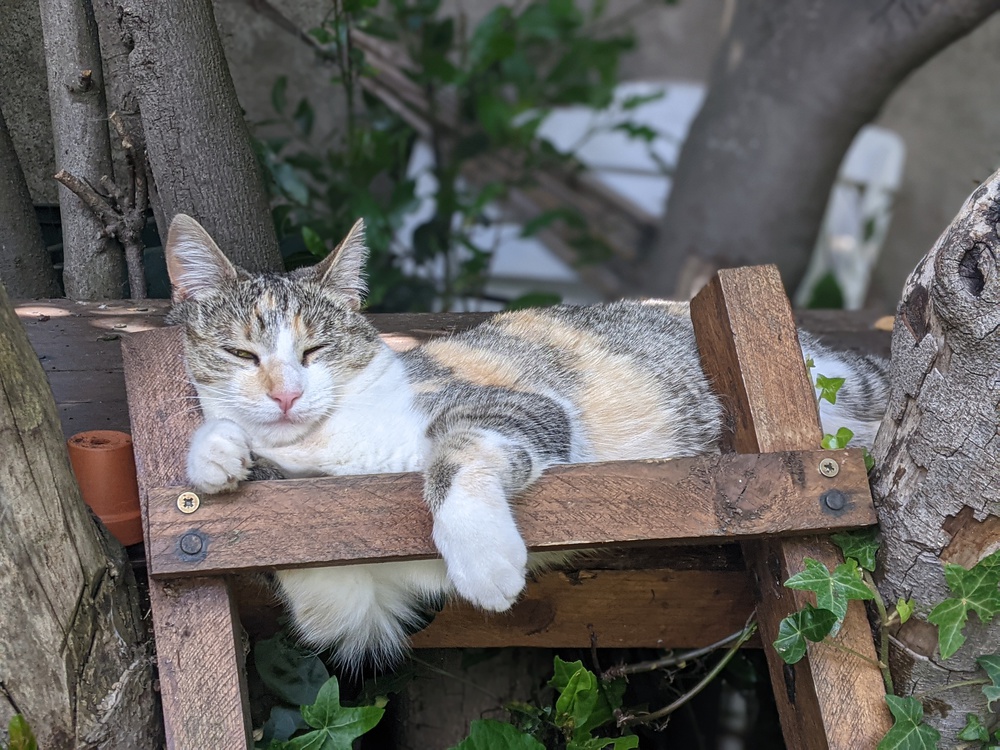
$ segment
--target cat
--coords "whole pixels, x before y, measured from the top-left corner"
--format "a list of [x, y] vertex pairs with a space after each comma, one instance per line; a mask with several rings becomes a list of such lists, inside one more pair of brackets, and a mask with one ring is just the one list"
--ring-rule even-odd
[[[723, 412], [701, 369], [686, 302], [626, 301], [582, 307], [560, 306], [503, 313], [474, 328], [400, 353], [392, 352], [361, 313], [365, 288], [363, 272], [368, 253], [360, 220], [332, 254], [316, 266], [284, 274], [251, 274], [231, 264], [198, 222], [180, 214], [171, 223], [165, 250], [175, 301], [167, 321], [183, 327], [186, 366], [206, 420], [192, 438], [187, 461], [188, 480], [201, 493], [230, 492], [262, 465], [287, 477], [415, 471], [425, 472], [425, 499], [433, 515], [433, 540], [443, 559], [278, 571], [276, 580], [302, 640], [317, 647], [334, 646], [337, 660], [354, 670], [369, 661], [385, 667], [405, 654], [408, 636], [454, 593], [485, 611], [505, 611], [519, 598], [528, 573], [562, 558], [558, 555], [528, 555], [508, 503], [550, 466], [558, 463], [691, 456], [717, 450]], [[846, 425], [861, 443], [871, 445], [887, 399], [887, 363], [876, 358], [830, 351], [803, 331], [800, 342], [819, 375], [846, 378], [834, 405], [820, 402], [820, 415], [827, 432]]]

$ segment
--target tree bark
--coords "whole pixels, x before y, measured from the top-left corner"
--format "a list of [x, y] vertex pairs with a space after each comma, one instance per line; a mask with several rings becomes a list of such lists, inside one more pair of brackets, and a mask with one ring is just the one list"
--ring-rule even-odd
[[[41, 0], [40, 8], [48, 78], [56, 166], [96, 186], [103, 175], [112, 175], [112, 168], [102, 68], [95, 24], [89, 0]], [[59, 187], [59, 195], [64, 254], [63, 278], [67, 297], [85, 300], [122, 298], [124, 290], [124, 258], [120, 247], [114, 239], [102, 237], [100, 222], [80, 200], [64, 187]]]
[[[122, 26], [123, 14], [119, 12], [120, 0], [91, 0], [96, 21], [107, 88], [106, 100], [109, 109], [118, 112], [136, 152], [144, 155], [146, 151], [146, 143], [139, 110], [138, 98], [133, 87], [133, 78], [130, 73], [128, 63], [131, 41]], [[147, 165], [147, 184], [150, 204], [160, 237], [166, 237], [169, 224], [166, 220]], [[120, 185], [128, 184], [130, 170], [124, 148], [112, 140], [116, 183]]]
[[778, 263], [786, 288], [794, 289], [804, 274], [840, 162], [859, 129], [873, 118], [891, 93], [907, 75], [947, 45], [971, 31], [997, 9], [996, 0], [897, 0], [881, 3], [832, 0], [739, 0], [730, 29], [716, 56], [707, 97], [682, 149], [656, 246], [644, 265], [645, 291], [650, 294], [692, 296], [718, 267], [766, 263]]
[[123, 12], [122, 24], [133, 45], [128, 62], [139, 104], [151, 169], [166, 219], [180, 212], [190, 214], [203, 224], [234, 263], [251, 270], [275, 270], [282, 265], [262, 177], [225, 59], [210, 0], [119, 0]]
[[2, 287], [0, 287], [0, 439], [4, 448], [0, 460], [0, 602], [0, 719], [18, 712], [24, 714], [43, 748], [158, 748], [162, 742], [152, 682], [151, 641], [141, 614], [136, 582], [120, 545], [95, 524], [81, 499], [71, 470], [56, 409], [41, 367]]
[[18, 157], [15, 151], [2, 111], [0, 111], [0, 217], [4, 217], [0, 224], [0, 280], [16, 298], [61, 297], [54, 268], [43, 241], [31, 198]]
[[[937, 628], [926, 621], [931, 608], [950, 595], [943, 574], [943, 562], [970, 567], [1000, 546], [1000, 380], [997, 369], [1000, 356], [1000, 177], [998, 171], [972, 195], [950, 226], [910, 276], [896, 317], [892, 345], [892, 385], [889, 408], [873, 448], [877, 469], [873, 483], [882, 534], [879, 589], [888, 601], [912, 595], [919, 605], [912, 619], [892, 634], [890, 662], [898, 694], [926, 693], [955, 682], [985, 677], [975, 664], [975, 657], [1000, 650], [1000, 617], [985, 625], [973, 614], [965, 631], [968, 640], [954, 656], [943, 662], [937, 649]], [[937, 692], [923, 700], [926, 714], [948, 742], [964, 724], [966, 713], [977, 713], [987, 724], [1000, 725], [1000, 715], [988, 712], [981, 684]]]

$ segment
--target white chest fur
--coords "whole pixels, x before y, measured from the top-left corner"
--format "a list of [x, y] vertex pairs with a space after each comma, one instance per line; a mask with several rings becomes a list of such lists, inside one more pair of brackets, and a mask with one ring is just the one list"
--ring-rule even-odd
[[289, 445], [277, 447], [264, 444], [251, 446], [258, 455], [278, 465], [288, 477], [400, 472], [423, 470], [428, 452], [428, 442], [425, 436], [426, 418], [414, 408], [412, 394], [403, 366], [391, 352], [384, 350], [337, 395], [337, 410], [299, 439]]

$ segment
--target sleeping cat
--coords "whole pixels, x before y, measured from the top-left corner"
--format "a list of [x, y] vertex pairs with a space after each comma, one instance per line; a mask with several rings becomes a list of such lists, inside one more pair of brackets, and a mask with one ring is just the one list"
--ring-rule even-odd
[[[205, 494], [233, 490], [258, 462], [270, 465], [287, 477], [417, 471], [425, 474], [425, 498], [433, 516], [433, 540], [443, 559], [283, 571], [275, 575], [302, 639], [318, 647], [335, 646], [338, 659], [354, 669], [367, 660], [388, 664], [405, 652], [407, 633], [422, 625], [425, 611], [453, 593], [487, 611], [508, 610], [525, 587], [525, 573], [553, 561], [552, 555], [528, 555], [508, 503], [550, 466], [558, 463], [690, 456], [716, 450], [723, 411], [702, 373], [685, 302], [629, 301], [586, 307], [562, 306], [500, 314], [476, 328], [399, 354], [389, 349], [361, 313], [367, 252], [360, 220], [335, 252], [316, 267], [285, 274], [251, 274], [232, 265], [197, 221], [179, 214], [171, 224], [166, 250], [175, 303], [168, 321], [183, 325], [187, 369], [197, 391], [206, 422], [194, 434], [186, 464], [190, 483]], [[830, 352], [806, 334], [800, 334], [804, 352], [814, 360], [816, 374], [847, 378], [835, 405], [819, 405], [826, 431], [847, 425], [862, 443], [871, 444], [886, 400], [886, 363], [873, 358]]]

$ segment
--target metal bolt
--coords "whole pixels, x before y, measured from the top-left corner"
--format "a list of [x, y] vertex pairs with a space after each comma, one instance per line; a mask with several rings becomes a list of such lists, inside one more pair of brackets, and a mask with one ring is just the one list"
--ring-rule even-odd
[[198, 533], [192, 532], [188, 532], [181, 537], [180, 544], [180, 548], [185, 554], [192, 555], [197, 555], [203, 550], [203, 539]]
[[200, 498], [195, 492], [184, 492], [178, 496], [176, 501], [177, 507], [181, 512], [187, 514], [194, 513], [200, 506]]
[[847, 503], [847, 498], [844, 493], [837, 489], [833, 489], [823, 493], [820, 499], [822, 503], [829, 509], [833, 511], [838, 511], [843, 510]]
[[838, 475], [840, 468], [838, 462], [831, 458], [824, 458], [819, 464], [819, 470], [822, 475], [831, 478]]

